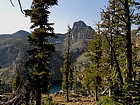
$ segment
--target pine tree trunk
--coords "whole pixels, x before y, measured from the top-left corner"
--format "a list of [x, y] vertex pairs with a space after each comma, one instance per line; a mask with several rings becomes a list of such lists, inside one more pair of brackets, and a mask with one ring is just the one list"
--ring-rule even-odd
[[38, 88], [37, 92], [36, 101], [36, 105], [41, 105], [41, 88]]
[[98, 101], [98, 87], [99, 86], [95, 85], [95, 101]]
[[69, 26], [68, 29], [69, 27], [68, 36], [67, 49], [67, 58], [66, 71], [66, 100], [68, 103], [69, 99], [69, 86], [70, 82], [69, 81], [71, 80], [69, 80], [70, 66], [70, 44], [71, 44], [70, 40], [71, 34], [71, 30]]
[[127, 59], [128, 63], [127, 64], [128, 68], [127, 77], [129, 81], [132, 81], [132, 70], [133, 72], [132, 67], [132, 50], [131, 35], [131, 26], [130, 13], [128, 0], [125, 0], [125, 10], [126, 24], [126, 36], [127, 46], [126, 44], [127, 50]]
[[29, 105], [30, 97], [30, 92], [27, 92], [25, 95], [25, 105]]
[[70, 101], [69, 100], [69, 80], [68, 76], [69, 66], [69, 62], [68, 64], [69, 60], [68, 59], [70, 58], [67, 58], [67, 65], [66, 78], [66, 102]]
[[69, 102], [69, 90], [68, 85], [67, 83], [66, 94], [66, 102]]
[[110, 86], [109, 89], [109, 97], [111, 97], [112, 93], [112, 86]]

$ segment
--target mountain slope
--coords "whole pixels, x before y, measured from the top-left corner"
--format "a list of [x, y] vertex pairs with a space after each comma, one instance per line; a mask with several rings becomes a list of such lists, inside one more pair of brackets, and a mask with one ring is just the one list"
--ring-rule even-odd
[[[30, 48], [27, 40], [27, 36], [31, 33], [29, 33], [25, 31], [21, 30], [17, 32], [12, 34], [8, 34], [0, 35], [0, 66], [2, 66], [2, 69], [0, 69], [0, 78], [6, 80], [7, 83], [12, 81], [11, 77], [12, 78], [14, 74], [16, 69], [17, 69], [17, 65], [24, 65], [24, 61], [25, 63], [27, 59], [27, 55], [26, 51]], [[86, 48], [89, 41], [92, 37], [92, 36], [95, 32], [91, 27], [86, 25], [83, 21], [78, 21], [73, 24], [72, 31], [73, 38], [71, 42], [71, 55], [72, 63], [76, 62], [76, 59], [83, 53]], [[59, 80], [61, 79], [61, 75], [60, 68], [62, 67], [63, 63], [63, 56], [66, 50], [66, 34], [57, 34], [58, 38], [49, 38], [49, 41], [55, 44], [56, 50], [52, 57], [51, 62], [54, 80]]]
[[[71, 57], [72, 63], [76, 62], [76, 60], [86, 49], [89, 42], [92, 38], [92, 37], [95, 33], [94, 29], [93, 29], [89, 26], [87, 26], [84, 22], [80, 20], [80, 21], [75, 22], [73, 25], [72, 29], [72, 33], [73, 37], [72, 35], [71, 46], [71, 54], [72, 52], [71, 56], [72, 55]], [[65, 41], [63, 45], [64, 47], [62, 48], [66, 49], [66, 38]]]
[[5, 67], [11, 66], [16, 60], [19, 54], [19, 53], [24, 54], [26, 50], [29, 46], [27, 39], [27, 36], [31, 33], [29, 33], [25, 31], [21, 30], [17, 32], [12, 34], [6, 34], [0, 35], [0, 66]]
[[[71, 46], [70, 50], [71, 54], [71, 63], [75, 63], [77, 62], [77, 58], [81, 56], [85, 51], [89, 42], [92, 38], [92, 37], [95, 33], [94, 29], [93, 29], [89, 26], [88, 26], [82, 21], [78, 21], [74, 23], [72, 29], [72, 35]], [[54, 75], [55, 73], [54, 78], [57, 79], [61, 79], [61, 76], [60, 69], [63, 65], [63, 58], [66, 52], [67, 44], [67, 39], [66, 41], [67, 36], [67, 32], [66, 34], [61, 34], [61, 38], [60, 39], [62, 38], [63, 40], [56, 39], [54, 40], [58, 40], [56, 41], [61, 43], [55, 43], [56, 48], [56, 52], [53, 57], [55, 57], [52, 60]], [[62, 37], [63, 35], [63, 38]], [[55, 76], [56, 75], [58, 76]]]

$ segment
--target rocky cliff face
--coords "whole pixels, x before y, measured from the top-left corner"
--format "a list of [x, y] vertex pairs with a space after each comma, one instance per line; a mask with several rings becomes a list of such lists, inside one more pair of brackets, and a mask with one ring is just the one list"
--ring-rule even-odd
[[[71, 48], [70, 47], [72, 55], [71, 57], [72, 63], [76, 62], [77, 57], [79, 57], [85, 50], [86, 49], [89, 42], [92, 38], [92, 36], [93, 36], [95, 32], [91, 27], [86, 25], [83, 21], [77, 21], [79, 22], [75, 22], [73, 25], [72, 29], [72, 33]], [[66, 45], [67, 42], [64, 42], [63, 46], [65, 46], [62, 48], [66, 49], [65, 45]]]
[[[30, 33], [21, 30], [13, 34], [4, 35], [0, 35], [0, 66], [2, 66], [2, 69], [0, 69], [0, 78], [5, 80], [8, 81], [8, 79], [13, 80], [11, 79], [14, 74], [15, 70], [17, 69], [16, 65], [18, 65], [21, 63], [27, 62], [26, 61], [27, 57], [27, 53], [26, 52], [29, 48], [29, 43], [28, 45], [27, 37]], [[79, 21], [74, 23], [72, 29], [72, 33], [73, 37], [71, 45], [71, 51], [72, 63], [76, 62], [76, 59], [83, 53], [86, 48], [89, 41], [92, 37], [92, 36], [95, 32], [91, 27], [86, 25], [83, 21]], [[57, 80], [61, 79], [60, 67], [61, 68], [63, 64], [63, 54], [65, 53], [66, 45], [65, 47], [66, 41], [66, 35], [68, 34], [57, 34], [58, 38], [49, 38], [49, 42], [50, 41], [55, 44], [56, 48], [56, 53], [54, 53], [51, 61], [53, 73], [54, 75], [54, 79]]]
[[81, 41], [82, 39], [82, 41], [86, 39], [91, 39], [92, 35], [94, 32], [94, 31], [91, 27], [86, 25], [83, 21], [79, 21], [77, 22], [76, 22], [73, 24], [72, 31], [74, 39], [73, 38], [74, 42], [75, 42]]
[[[75, 63], [76, 62], [78, 57], [82, 55], [87, 47], [88, 44], [92, 37], [95, 32], [91, 27], [86, 25], [83, 21], [78, 21], [74, 23], [72, 29], [72, 35], [70, 53], [71, 51], [71, 63]], [[67, 33], [65, 34], [58, 34], [58, 38], [56, 39], [49, 39], [55, 43], [56, 51], [56, 52], [53, 57], [52, 61], [54, 74], [58, 76], [54, 76], [55, 79], [59, 79], [61, 78], [61, 74], [60, 69], [63, 65], [63, 56], [66, 52], [65, 53], [66, 49], [67, 41], [66, 39], [67, 37]]]

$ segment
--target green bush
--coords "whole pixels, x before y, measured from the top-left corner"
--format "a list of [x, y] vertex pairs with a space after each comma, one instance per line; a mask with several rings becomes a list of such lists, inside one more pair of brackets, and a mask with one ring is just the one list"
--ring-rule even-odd
[[51, 96], [47, 96], [46, 98], [45, 96], [42, 102], [42, 105], [58, 105], [58, 104], [53, 102], [52, 99], [52, 97]]
[[99, 102], [98, 101], [97, 105], [113, 105], [114, 104], [113, 97], [105, 96], [103, 96]]

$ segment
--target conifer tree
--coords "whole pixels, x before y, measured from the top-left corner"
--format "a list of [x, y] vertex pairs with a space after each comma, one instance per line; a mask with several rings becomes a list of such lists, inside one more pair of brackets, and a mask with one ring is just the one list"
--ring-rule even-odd
[[66, 93], [66, 100], [68, 103], [69, 99], [69, 91], [72, 84], [73, 78], [72, 80], [73, 76], [73, 69], [71, 68], [70, 53], [71, 39], [72, 35], [71, 37], [72, 33], [71, 28], [68, 26], [67, 38], [66, 39], [67, 47], [66, 45], [67, 49], [66, 47], [66, 53], [64, 57], [64, 64], [62, 68], [61, 69], [61, 70], [63, 74], [63, 78], [62, 87], [63, 89]]
[[16, 73], [14, 77], [13, 84], [12, 83], [13, 86], [12, 87], [14, 91], [18, 89], [21, 84], [21, 75], [19, 70], [16, 70]]
[[[127, 67], [127, 79], [130, 81], [132, 81], [133, 76], [132, 55], [132, 41], [131, 37], [132, 37], [131, 33], [131, 29], [133, 22], [133, 21], [137, 20], [134, 18], [137, 13], [136, 14], [135, 2], [136, 4], [135, 0], [130, 0], [132, 1], [126, 0], [111, 0], [109, 1], [110, 5], [109, 7], [112, 8], [110, 9], [114, 8], [114, 10], [108, 11], [109, 14], [113, 16], [114, 16], [115, 20], [116, 21], [117, 21], [116, 25], [118, 25], [118, 29], [119, 29], [118, 31], [120, 35], [125, 36], [124, 41], [125, 39], [126, 47], [126, 51]], [[115, 11], [115, 15], [114, 13]]]
[[54, 24], [53, 23], [49, 23], [49, 19], [48, 21], [49, 15], [50, 13], [49, 8], [54, 5], [57, 5], [57, 0], [33, 0], [32, 3], [31, 8], [30, 10], [26, 10], [24, 11], [26, 15], [30, 17], [31, 21], [32, 24], [30, 28], [33, 30], [31, 34], [32, 35], [29, 35], [28, 41], [29, 41], [31, 48], [28, 52], [29, 56], [29, 60], [27, 61], [26, 66], [30, 72], [29, 76], [29, 80], [32, 91], [33, 92], [35, 93], [36, 101], [36, 105], [41, 105], [41, 93], [45, 92], [49, 92], [49, 90], [51, 79], [52, 78], [51, 73], [50, 63], [51, 53], [54, 52], [55, 49], [53, 44], [51, 44], [48, 40], [49, 37], [56, 37], [54, 31], [54, 29], [50, 26]]
[[87, 50], [88, 52], [86, 56], [89, 56], [89, 59], [91, 63], [89, 67], [85, 70], [85, 77], [83, 79], [83, 83], [85, 84], [82, 84], [90, 87], [90, 88], [94, 90], [95, 96], [95, 101], [98, 101], [99, 100], [98, 97], [99, 88], [102, 80], [101, 75], [102, 75], [101, 71], [102, 72], [101, 66], [102, 52], [102, 39], [99, 31], [98, 29], [98, 33], [96, 33], [93, 37], [93, 38], [90, 42]]
[[[105, 12], [104, 10], [102, 16], [104, 16], [104, 18], [102, 18], [103, 23], [101, 25], [104, 31], [105, 36], [106, 34], [106, 40], [107, 38], [108, 42], [112, 48], [113, 54], [115, 54], [114, 56], [114, 60], [117, 61], [116, 63], [120, 68], [119, 72], [121, 73], [122, 79], [120, 77], [120, 80], [124, 82], [120, 83], [123, 85], [117, 89], [116, 88], [115, 97], [116, 101], [120, 101], [123, 103], [128, 104], [132, 104], [133, 99], [134, 95], [132, 91], [134, 90], [133, 78], [133, 68], [134, 70], [132, 63], [133, 65], [132, 54], [132, 41], [131, 36], [132, 38], [131, 31], [131, 27], [136, 18], [134, 18], [136, 15], [135, 6], [136, 2], [133, 0], [132, 1], [126, 0], [109, 0], [109, 7], [108, 7]], [[122, 40], [118, 43], [122, 43], [123, 47], [122, 53], [125, 55], [123, 58], [125, 58], [124, 60], [122, 62], [121, 59], [122, 57], [117, 57], [115, 53], [116, 53], [114, 46], [115, 41], [113, 41], [113, 44], [110, 40], [109, 41], [110, 37], [109, 35], [118, 36], [122, 38]], [[125, 61], [125, 60], [126, 59], [127, 62], [123, 64], [121, 63]], [[121, 47], [122, 46], [118, 46], [119, 50]], [[115, 56], [117, 59], [119, 60], [115, 60]], [[126, 67], [126, 72], [125, 70]], [[124, 74], [126, 73], [127, 75]], [[122, 74], [123, 72], [123, 76]]]

